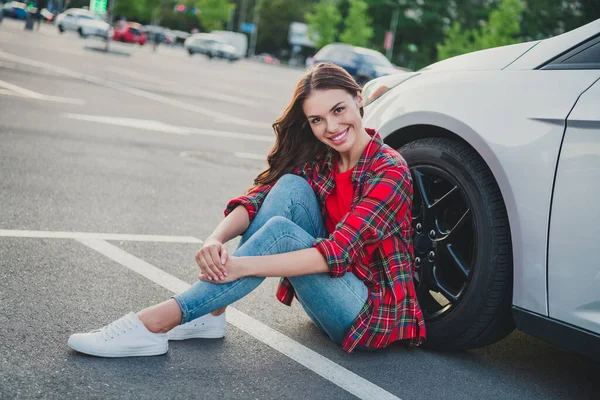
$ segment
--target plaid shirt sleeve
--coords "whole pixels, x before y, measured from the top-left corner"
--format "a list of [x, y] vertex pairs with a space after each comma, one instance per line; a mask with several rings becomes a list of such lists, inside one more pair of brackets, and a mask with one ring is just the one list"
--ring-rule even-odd
[[386, 166], [376, 170], [366, 183], [362, 197], [338, 225], [333, 233], [327, 238], [318, 239], [312, 246], [318, 249], [325, 259], [330, 269], [330, 277], [341, 277], [346, 272], [351, 270], [361, 257], [366, 258], [370, 257], [380, 244], [382, 240], [391, 234], [392, 227], [398, 215], [404, 215], [410, 206], [410, 194], [407, 189], [411, 187], [411, 177], [407, 168], [400, 166]]
[[270, 184], [254, 187], [245, 195], [233, 199], [229, 201], [224, 211], [225, 217], [229, 215], [237, 206], [241, 205], [245, 207], [248, 212], [250, 224], [258, 212], [265, 198], [274, 185], [274, 183]]

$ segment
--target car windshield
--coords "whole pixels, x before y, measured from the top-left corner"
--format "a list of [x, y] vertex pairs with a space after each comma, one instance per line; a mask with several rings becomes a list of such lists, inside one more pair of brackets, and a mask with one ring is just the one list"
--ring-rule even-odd
[[393, 64], [384, 56], [380, 53], [374, 51], [366, 50], [357, 51], [358, 55], [363, 61], [375, 66], [386, 67], [393, 68]]
[[137, 35], [141, 35], [141, 31], [137, 28], [130, 27], [129, 30], [132, 34]]

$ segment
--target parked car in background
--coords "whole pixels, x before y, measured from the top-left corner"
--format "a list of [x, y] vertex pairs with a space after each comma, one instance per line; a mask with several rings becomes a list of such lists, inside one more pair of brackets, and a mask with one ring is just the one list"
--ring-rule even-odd
[[248, 38], [246, 34], [237, 32], [216, 30], [209, 33], [216, 35], [220, 37], [225, 41], [236, 49], [235, 52], [239, 58], [245, 58], [247, 54], [248, 46]]
[[168, 29], [164, 28], [160, 26], [152, 25], [145, 25], [144, 28], [146, 35], [148, 41], [161, 43], [168, 44], [173, 44], [176, 40], [176, 36]]
[[600, 264], [596, 253], [600, 208], [600, 119], [600, 24], [599, 19], [582, 27], [552, 38], [478, 51], [441, 61], [416, 72], [387, 76], [373, 80], [364, 87], [365, 125], [378, 130], [385, 142], [400, 152], [410, 168], [414, 190], [412, 217], [414, 252], [414, 281], [427, 326], [427, 345], [441, 349], [464, 349], [486, 346], [501, 339], [516, 327], [525, 332], [600, 360]]
[[113, 35], [113, 40], [129, 43], [137, 44], [141, 45], [145, 45], [147, 41], [147, 36], [143, 26], [139, 23], [126, 21], [120, 21], [115, 24]]
[[211, 59], [214, 57], [226, 59], [232, 62], [237, 60], [240, 58], [235, 47], [228, 43], [228, 42], [218, 35], [203, 33], [199, 33], [191, 36], [184, 42], [184, 47], [188, 52], [190, 56], [197, 54], [203, 54]]
[[5, 3], [2, 9], [2, 13], [5, 17], [14, 19], [25, 20], [27, 17], [28, 12], [26, 4], [21, 2], [12, 1]]
[[272, 64], [276, 65], [280, 64], [280, 60], [274, 56], [271, 55], [267, 53], [263, 53], [256, 56], [255, 59], [259, 61], [260, 62], [267, 64]]
[[93, 36], [108, 40], [111, 34], [111, 28], [109, 24], [105, 22], [101, 16], [93, 12], [83, 9], [73, 8], [66, 10], [57, 16], [55, 22], [60, 33], [64, 33], [66, 31], [73, 31], [78, 32], [81, 37], [86, 37]]
[[340, 66], [350, 73], [357, 82], [362, 86], [372, 79], [388, 75], [402, 72], [382, 54], [374, 50], [340, 43], [332, 43], [322, 48], [313, 58], [314, 63], [325, 62], [330, 62]]
[[174, 44], [177, 45], [184, 45], [185, 40], [191, 36], [190, 33], [184, 31], [176, 30], [171, 30], [170, 33], [175, 36], [175, 40]]

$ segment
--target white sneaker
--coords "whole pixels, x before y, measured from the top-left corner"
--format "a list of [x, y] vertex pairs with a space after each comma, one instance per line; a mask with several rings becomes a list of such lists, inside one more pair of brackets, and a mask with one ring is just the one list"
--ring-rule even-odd
[[184, 324], [178, 326], [174, 328], [167, 333], [169, 340], [182, 340], [194, 338], [221, 338], [225, 336], [226, 321], [225, 312], [218, 316], [214, 316], [210, 313]]
[[142, 356], [151, 356], [165, 354], [168, 350], [168, 341], [167, 334], [158, 334], [150, 332], [139, 319], [135, 313], [131, 312], [130, 313], [108, 325], [100, 329], [87, 333], [78, 333], [71, 335], [68, 341], [68, 346], [74, 350], [85, 354], [102, 357], [119, 357]]

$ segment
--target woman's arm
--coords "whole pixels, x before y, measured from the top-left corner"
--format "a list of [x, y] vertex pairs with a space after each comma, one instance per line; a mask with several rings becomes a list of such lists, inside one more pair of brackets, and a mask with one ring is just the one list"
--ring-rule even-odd
[[225, 243], [245, 232], [248, 228], [250, 223], [249, 214], [245, 207], [240, 205], [238, 206], [222, 220], [209, 236], [206, 241], [213, 239], [223, 243]]
[[319, 251], [314, 248], [300, 250], [286, 253], [262, 256], [235, 257], [234, 263], [240, 269], [240, 273], [244, 276], [273, 277], [286, 277], [329, 272], [329, 268], [325, 260]]

